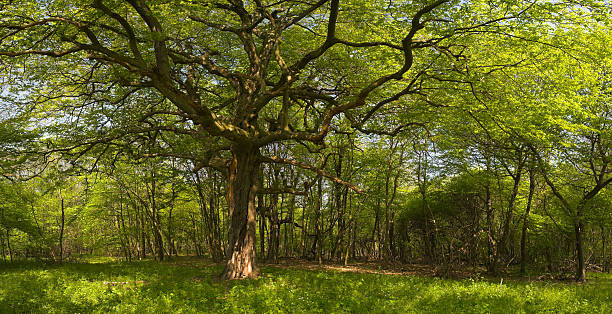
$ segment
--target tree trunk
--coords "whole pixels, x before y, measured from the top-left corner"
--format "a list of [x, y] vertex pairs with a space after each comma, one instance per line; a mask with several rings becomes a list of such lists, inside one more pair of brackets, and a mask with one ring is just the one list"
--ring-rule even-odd
[[502, 254], [502, 258], [509, 259], [511, 258], [510, 253], [512, 251], [509, 247], [510, 229], [512, 222], [514, 210], [516, 206], [516, 200], [518, 195], [521, 179], [523, 164], [520, 160], [520, 154], [519, 157], [519, 164], [513, 177], [513, 188], [511, 193], [507, 211], [500, 240], [498, 244], [498, 250], [500, 250]]
[[301, 239], [300, 243], [301, 247], [301, 252], [302, 257], [306, 257], [307, 251], [307, 244], [306, 240], [308, 227], [308, 222], [305, 217], [308, 197], [306, 196], [303, 201], [302, 205], [302, 209], [301, 224], [302, 225], [301, 232]]
[[525, 215], [523, 219], [523, 224], [522, 229], [520, 249], [521, 249], [520, 272], [524, 276], [526, 269], [526, 238], [527, 234], [528, 220], [531, 208], [534, 193], [535, 189], [535, 180], [533, 171], [530, 170], [529, 173], [529, 183], [530, 181], [528, 198], [527, 202]]
[[151, 191], [151, 204], [153, 225], [155, 253], [156, 253], [157, 260], [161, 261], [165, 258], [164, 249], [162, 231], [161, 221], [159, 213], [160, 209], [159, 210], [158, 205], [156, 199], [156, 186], [154, 174], [152, 174], [153, 181]]
[[228, 193], [229, 215], [230, 222], [228, 238], [229, 242], [228, 260], [222, 275], [224, 279], [231, 280], [231, 279], [252, 278], [257, 277], [258, 273], [256, 266], [256, 252], [255, 248], [256, 236], [256, 225], [255, 216], [256, 212], [255, 201], [255, 196], [257, 191], [258, 155], [258, 149], [244, 147], [234, 144], [231, 149], [233, 156], [228, 175], [229, 182]]
[[280, 235], [280, 229], [278, 207], [278, 194], [270, 195], [270, 204], [266, 211], [268, 211], [267, 216], [269, 221], [268, 244], [267, 260], [274, 262], [276, 265], [278, 262]]
[[342, 208], [338, 222], [338, 235], [337, 242], [336, 246], [338, 250], [338, 258], [342, 260], [343, 252], [345, 245], [348, 249], [347, 239], [345, 239], [347, 226], [350, 222], [350, 220], [345, 219], [347, 208], [348, 189], [343, 187], [342, 192], [342, 199], [339, 206], [343, 207]]
[[146, 257], [146, 245], [147, 241], [146, 240], [145, 221], [144, 212], [145, 208], [142, 208], [139, 214], [140, 230], [140, 251], [139, 258], [141, 259], [145, 259]]
[[[156, 224], [154, 226], [154, 243], [156, 258], [159, 261], [163, 261], [165, 256], [164, 252], [163, 239], [162, 234], [160, 228], [162, 227]], [[155, 219], [159, 221], [159, 217], [157, 214]]]
[[172, 193], [170, 202], [170, 206], [168, 212], [167, 238], [168, 250], [168, 254], [178, 256], [178, 252], [175, 244], [173, 224], [173, 219], [172, 215], [175, 207], [175, 201], [177, 194], [176, 188], [173, 182], [171, 187]]
[[6, 252], [5, 248], [4, 237], [2, 233], [0, 233], [0, 242], [1, 252], [2, 260], [5, 261], [6, 259]]
[[265, 256], [265, 242], [266, 222], [266, 218], [264, 212], [266, 210], [265, 208], [263, 195], [259, 195], [260, 196], [257, 196], [258, 207], [257, 205], [258, 210], [260, 213], [259, 218], [260, 216], [259, 222], [260, 244], [260, 254], [261, 256]]
[[6, 240], [9, 256], [11, 263], [13, 260], [13, 253], [12, 248], [10, 242], [10, 229], [7, 228], [6, 231]]
[[322, 193], [322, 180], [320, 176], [317, 183], [317, 203], [315, 213], [315, 219], [314, 223], [315, 233], [315, 238], [313, 242], [313, 253], [316, 254], [316, 258], [319, 264], [322, 264], [322, 245], [323, 243], [321, 231], [321, 221]]
[[368, 254], [373, 258], [376, 259], [377, 255], [377, 246], [378, 242], [377, 241], [376, 236], [378, 233], [377, 231], [379, 227], [379, 219], [380, 219], [378, 210], [380, 203], [379, 205], [379, 200], [377, 200], [377, 204], [375, 212], [375, 220], [372, 232], [370, 241], [372, 244], [372, 252]]
[[202, 252], [201, 248], [200, 247], [200, 241], [199, 241], [197, 236], [198, 234], [198, 230], [195, 216], [191, 212], [189, 215], [191, 220], [192, 226], [192, 231], [191, 236], [193, 244], [193, 247], [195, 251], [196, 256], [202, 256], [201, 252]]
[[601, 255], [602, 257], [601, 262], [603, 267], [603, 271], [606, 272], [608, 271], [608, 261], [606, 252], [607, 244], [607, 239], [605, 230], [603, 224], [600, 224], [601, 235], [602, 239], [602, 250]]
[[419, 152], [417, 167], [417, 183], [419, 192], [421, 195], [423, 216], [424, 220], [423, 229], [423, 236], [425, 248], [425, 252], [427, 261], [430, 265], [435, 265], [438, 261], [436, 248], [437, 246], [437, 228], [434, 216], [428, 203], [427, 195], [428, 185], [427, 175], [428, 171], [428, 164], [427, 153], [426, 151], [421, 155]]
[[65, 199], [61, 198], [61, 218], [60, 225], [59, 246], [59, 262], [62, 263], [63, 261], [63, 240], [65, 221], [65, 217], [64, 200]]
[[169, 208], [168, 213], [168, 217], [167, 234], [166, 239], [167, 237], [168, 255], [173, 255], [177, 256], [178, 255], [177, 250], [173, 242], [173, 238], [172, 219], [173, 205]]
[[[202, 238], [204, 239], [211, 258], [216, 262], [220, 262], [223, 258], [223, 254], [219, 237], [219, 216], [216, 208], [214, 183], [216, 179], [213, 175], [208, 177], [213, 184], [213, 187], [209, 195], [208, 210], [206, 204], [206, 197], [203, 188], [203, 184], [198, 171], [194, 171], [195, 180], [196, 180], [200, 211], [201, 231]], [[201, 245], [199, 245], [200, 252], [203, 253]]]
[[579, 204], [577, 208], [577, 215], [575, 225], [576, 247], [577, 260], [576, 277], [576, 281], [581, 282], [586, 282], [586, 274], [584, 258], [583, 237], [583, 227], [584, 229], [582, 218], [582, 204]]
[[487, 227], [488, 261], [488, 270], [489, 274], [497, 275], [497, 249], [495, 240], [494, 235], [493, 224], [494, 220], [490, 188], [488, 184], [485, 188], [485, 200]]
[[[290, 201], [288, 205], [288, 213], [289, 225], [285, 227], [285, 255], [286, 257], [294, 255], [294, 232], [295, 234], [294, 225], [294, 216], [295, 204], [296, 198], [294, 193], [290, 197]], [[297, 184], [297, 176], [293, 183], [295, 187]]]

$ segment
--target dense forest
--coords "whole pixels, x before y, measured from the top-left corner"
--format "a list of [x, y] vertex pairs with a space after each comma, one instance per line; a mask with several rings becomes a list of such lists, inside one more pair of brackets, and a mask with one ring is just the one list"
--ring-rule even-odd
[[0, 2], [0, 251], [1, 260], [37, 259], [57, 262], [78, 260], [84, 256], [111, 256], [129, 260], [152, 258], [160, 260], [187, 255], [203, 256], [224, 264], [223, 278], [232, 279], [258, 276], [258, 261], [277, 263], [298, 259], [348, 264], [357, 261], [431, 265], [439, 276], [451, 276], [457, 271], [504, 273], [510, 269], [587, 281], [586, 271], [609, 272], [612, 266], [612, 43], [609, 1], [420, 0], [416, 1], [309, 0], [61, 1], [14, 0]]

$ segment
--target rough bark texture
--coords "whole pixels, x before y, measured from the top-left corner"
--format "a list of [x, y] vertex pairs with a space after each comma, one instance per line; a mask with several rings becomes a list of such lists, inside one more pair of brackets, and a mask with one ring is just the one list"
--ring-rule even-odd
[[228, 259], [222, 277], [228, 280], [246, 278], [253, 278], [257, 277], [255, 242], [256, 242], [255, 197], [257, 190], [256, 179], [258, 163], [257, 161], [258, 153], [256, 149], [252, 149], [238, 145], [233, 145], [232, 149], [233, 157], [229, 171], [229, 186], [228, 193], [230, 222], [229, 233], [228, 237], [229, 241]]

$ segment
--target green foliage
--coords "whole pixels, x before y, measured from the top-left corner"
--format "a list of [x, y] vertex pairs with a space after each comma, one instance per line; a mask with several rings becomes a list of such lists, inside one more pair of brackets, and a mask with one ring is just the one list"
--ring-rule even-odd
[[0, 180], [0, 228], [7, 230], [16, 229], [26, 233], [33, 233], [35, 228], [33, 220], [30, 213], [27, 211], [28, 203], [28, 193], [21, 184], [17, 183], [4, 181]]
[[221, 282], [216, 277], [221, 268], [196, 259], [180, 259], [176, 262], [162, 263], [147, 261], [132, 263], [114, 262], [66, 264], [62, 266], [28, 263], [2, 265], [0, 272], [0, 312], [37, 312], [58, 313], [73, 312], [90, 313], [114, 312], [129, 313], [156, 312], [190, 313], [201, 312], [231, 313], [244, 312], [267, 313], [285, 312], [302, 313], [372, 312], [381, 313], [414, 311], [432, 313], [460, 312], [465, 313], [500, 312], [550, 312], [605, 313], [611, 310], [612, 276], [594, 273], [591, 283], [580, 285], [564, 283], [518, 282], [478, 279], [451, 280], [414, 276], [406, 276], [326, 271], [312, 271], [264, 267], [266, 275], [256, 280]]

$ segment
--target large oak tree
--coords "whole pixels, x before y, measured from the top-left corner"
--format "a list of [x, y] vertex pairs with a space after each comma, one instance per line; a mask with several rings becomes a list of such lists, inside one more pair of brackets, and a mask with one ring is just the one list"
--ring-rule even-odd
[[[0, 16], [0, 53], [3, 79], [13, 87], [0, 95], [6, 100], [28, 109], [49, 134], [64, 134], [58, 138], [47, 137], [51, 150], [68, 153], [75, 159], [92, 152], [99, 156], [114, 150], [131, 150], [142, 156], [170, 156], [194, 160], [198, 167], [212, 167], [225, 173], [228, 183], [229, 247], [224, 277], [230, 279], [256, 276], [255, 253], [255, 195], [264, 192], [258, 185], [258, 166], [263, 163], [279, 163], [303, 168], [359, 191], [356, 187], [307, 162], [262, 154], [262, 147], [278, 142], [292, 142], [314, 151], [342, 120], [361, 132], [392, 135], [416, 124], [409, 119], [411, 108], [436, 105], [430, 94], [444, 84], [454, 84], [457, 75], [467, 73], [465, 50], [487, 43], [467, 39], [493, 33], [511, 37], [516, 26], [528, 19], [547, 19], [531, 13], [554, 8], [545, 4], [538, 8], [531, 2], [434, 0], [428, 1], [350, 1], [328, 0], [310, 1], [222, 0], [190, 1], [25, 1], [4, 3]], [[156, 152], [147, 151], [140, 144], [140, 134], [170, 134]]]

